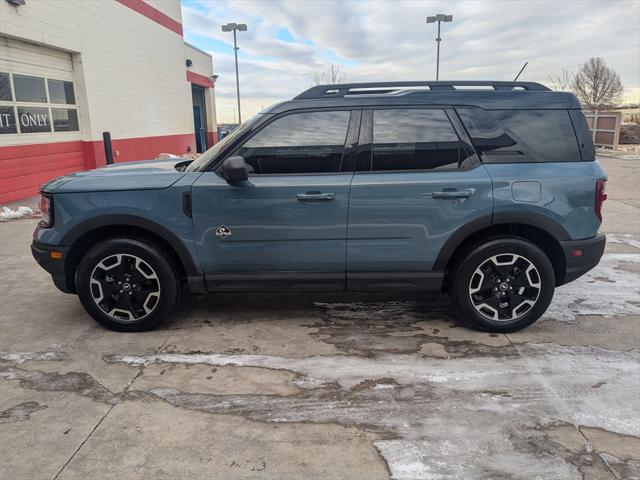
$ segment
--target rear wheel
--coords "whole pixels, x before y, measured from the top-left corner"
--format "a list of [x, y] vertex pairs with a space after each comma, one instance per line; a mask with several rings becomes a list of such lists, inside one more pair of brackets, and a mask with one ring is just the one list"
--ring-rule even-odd
[[180, 284], [179, 277], [173, 264], [163, 251], [155, 246], [139, 240], [121, 238], [106, 240], [91, 248], [81, 261], [76, 276], [76, 285], [81, 302], [89, 314], [100, 323], [111, 329], [121, 331], [143, 331], [155, 328], [172, 312], [178, 300]]
[[552, 299], [555, 287], [555, 277], [553, 268], [548, 258], [540, 248], [524, 239], [509, 237], [489, 240], [468, 250], [464, 256], [453, 268], [450, 290], [452, 302], [459, 312], [462, 321], [482, 330], [494, 332], [513, 332], [531, 325], [545, 312]]

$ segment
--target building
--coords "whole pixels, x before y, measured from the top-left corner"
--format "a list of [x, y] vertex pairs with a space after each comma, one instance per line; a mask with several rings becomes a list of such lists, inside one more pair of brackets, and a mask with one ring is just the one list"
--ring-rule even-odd
[[114, 162], [149, 159], [160, 153], [179, 154], [204, 151], [216, 141], [216, 126], [213, 67], [211, 56], [183, 41], [180, 0], [116, 0], [94, 1], [0, 0], [0, 204], [37, 194], [40, 185], [54, 177], [71, 172], [105, 165], [104, 131], [111, 134]]

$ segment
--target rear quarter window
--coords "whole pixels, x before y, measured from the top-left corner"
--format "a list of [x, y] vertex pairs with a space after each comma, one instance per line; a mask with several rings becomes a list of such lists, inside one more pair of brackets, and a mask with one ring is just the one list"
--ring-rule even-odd
[[569, 112], [565, 110], [486, 110], [476, 107], [472, 108], [458, 108], [457, 111], [468, 131], [475, 147], [484, 162], [493, 163], [537, 162], [556, 162], [581, 161], [581, 156]]

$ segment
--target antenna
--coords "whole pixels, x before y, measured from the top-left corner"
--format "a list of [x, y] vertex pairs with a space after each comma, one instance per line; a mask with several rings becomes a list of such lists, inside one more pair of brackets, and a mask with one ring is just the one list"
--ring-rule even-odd
[[524, 70], [528, 64], [528, 62], [525, 62], [525, 63], [519, 72], [516, 76], [514, 80], [515, 81], [517, 81], [519, 77]]

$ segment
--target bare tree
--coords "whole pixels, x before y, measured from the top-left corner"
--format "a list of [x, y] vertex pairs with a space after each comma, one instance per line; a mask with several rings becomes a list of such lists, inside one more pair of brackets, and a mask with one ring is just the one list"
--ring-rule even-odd
[[622, 100], [623, 88], [619, 75], [614, 71], [608, 67], [603, 59], [599, 57], [592, 57], [580, 67], [574, 78], [572, 89], [581, 102], [585, 109], [594, 110], [608, 108], [620, 104]]
[[573, 85], [575, 80], [575, 76], [572, 72], [565, 68], [563, 68], [561, 74], [556, 76], [549, 76], [549, 80], [551, 84], [553, 90], [558, 91], [572, 91]]
[[329, 64], [325, 71], [314, 74], [312, 78], [312, 85], [335, 84], [347, 83], [347, 76], [340, 65]]

